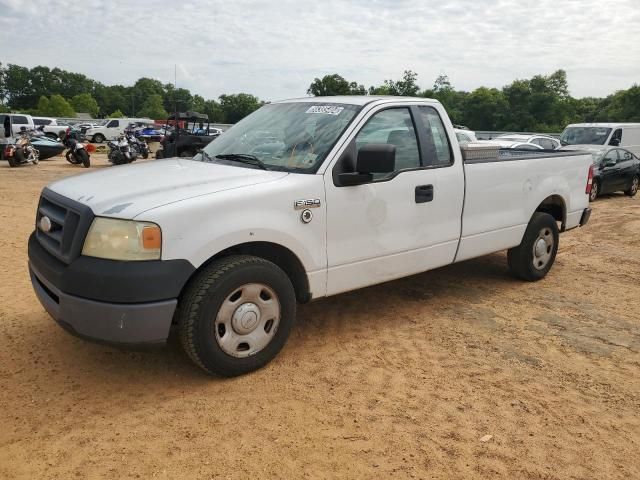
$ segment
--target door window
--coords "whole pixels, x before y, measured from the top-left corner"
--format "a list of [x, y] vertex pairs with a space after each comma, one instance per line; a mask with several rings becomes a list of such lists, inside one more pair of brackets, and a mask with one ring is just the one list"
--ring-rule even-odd
[[13, 123], [16, 124], [21, 124], [25, 125], [28, 124], [27, 118], [24, 116], [14, 115], [12, 118]]
[[119, 125], [119, 121], [117, 120], [111, 120], [107, 125], [108, 128], [118, 127]]
[[[381, 111], [368, 120], [356, 137], [356, 145], [358, 149], [367, 144], [389, 144], [396, 146], [395, 172], [420, 167], [420, 158], [417, 139], [411, 114], [409, 108], [392, 108]], [[386, 178], [394, 174], [374, 174], [374, 179]]]
[[627, 161], [632, 160], [633, 156], [631, 153], [631, 152], [624, 150], [618, 150], [618, 153], [620, 161]]
[[544, 138], [540, 138], [538, 144], [544, 148], [544, 149], [553, 150], [555, 147], [554, 142], [549, 139]]
[[617, 163], [618, 159], [617, 149], [616, 151], [615, 149], [606, 153], [602, 161], [603, 164], [612, 163]]
[[622, 137], [622, 130], [620, 129], [616, 129], [613, 134], [609, 143], [611, 145], [620, 145]]
[[426, 160], [426, 165], [439, 166], [450, 166], [453, 162], [453, 157], [449, 141], [446, 132], [446, 130], [438, 113], [433, 107], [419, 106], [422, 121], [426, 129], [426, 137], [428, 157]]

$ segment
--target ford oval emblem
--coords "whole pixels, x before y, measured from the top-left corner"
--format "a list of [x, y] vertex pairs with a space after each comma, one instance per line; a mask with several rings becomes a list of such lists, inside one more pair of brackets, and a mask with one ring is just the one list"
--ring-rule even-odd
[[46, 216], [42, 216], [39, 222], [39, 226], [41, 230], [45, 232], [49, 232], [52, 228], [52, 224], [50, 218]]

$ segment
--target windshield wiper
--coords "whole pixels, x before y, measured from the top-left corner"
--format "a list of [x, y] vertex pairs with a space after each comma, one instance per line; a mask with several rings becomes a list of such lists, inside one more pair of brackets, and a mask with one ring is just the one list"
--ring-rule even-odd
[[270, 170], [260, 159], [255, 156], [250, 154], [236, 153], [232, 153], [228, 154], [219, 154], [214, 157], [225, 160], [229, 160], [256, 166], [264, 170]]

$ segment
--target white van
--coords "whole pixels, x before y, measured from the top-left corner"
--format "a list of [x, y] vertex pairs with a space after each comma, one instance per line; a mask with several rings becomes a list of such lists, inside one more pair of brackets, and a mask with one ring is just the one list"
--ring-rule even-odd
[[17, 135], [23, 128], [27, 130], [32, 130], [35, 128], [33, 119], [30, 115], [24, 114], [0, 114], [0, 124], [2, 127], [2, 132], [0, 136], [5, 137], [9, 137]]
[[563, 146], [570, 145], [606, 145], [623, 147], [637, 155], [640, 155], [640, 123], [583, 123], [568, 125], [561, 134], [560, 139]]
[[90, 141], [94, 143], [101, 143], [107, 140], [112, 140], [123, 134], [125, 129], [132, 123], [145, 125], [154, 123], [154, 121], [148, 118], [116, 118], [107, 120], [103, 125], [87, 129], [83, 132]]

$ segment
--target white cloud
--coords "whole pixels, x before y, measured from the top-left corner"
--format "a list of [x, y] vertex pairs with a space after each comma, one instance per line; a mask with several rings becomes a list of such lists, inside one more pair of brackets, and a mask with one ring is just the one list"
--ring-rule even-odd
[[173, 83], [174, 65], [178, 65], [178, 85], [210, 99], [224, 93], [248, 92], [268, 100], [304, 95], [313, 78], [336, 72], [365, 86], [376, 85], [389, 78], [398, 79], [406, 68], [418, 72], [420, 85], [426, 89], [440, 73], [447, 73], [456, 88], [470, 90], [482, 85], [500, 87], [516, 79], [567, 69], [571, 93], [576, 96], [603, 96], [640, 81], [640, 3], [636, 0], [620, 0], [613, 6], [594, 0], [500, 0], [496, 1], [462, 0], [447, 3], [439, 0], [265, 1], [160, 1], [131, 2], [124, 0], [50, 0], [46, 2], [0, 0], [0, 62], [34, 66], [40, 64], [80, 72], [108, 84], [130, 84], [143, 75]]

